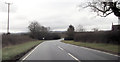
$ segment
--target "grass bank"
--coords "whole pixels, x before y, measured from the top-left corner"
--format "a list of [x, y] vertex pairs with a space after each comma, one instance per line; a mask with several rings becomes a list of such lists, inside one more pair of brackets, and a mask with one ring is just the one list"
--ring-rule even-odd
[[43, 41], [31, 41], [33, 42], [28, 42], [16, 45], [8, 46], [9, 47], [4, 47], [2, 50], [2, 60], [12, 60], [10, 59], [14, 60], [14, 58], [22, 53], [26, 52], [35, 46], [41, 43]]
[[118, 45], [109, 44], [99, 43], [94, 43], [82, 42], [68, 41], [63, 41], [61, 42], [72, 44], [74, 45], [86, 47], [96, 49], [108, 52], [116, 54], [120, 53], [119, 49], [118, 49], [120, 46]]

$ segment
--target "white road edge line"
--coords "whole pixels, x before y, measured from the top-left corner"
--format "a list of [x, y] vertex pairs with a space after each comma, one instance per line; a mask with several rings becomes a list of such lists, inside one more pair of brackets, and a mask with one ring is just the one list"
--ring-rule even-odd
[[[73, 45], [73, 46], [78, 47], [85, 49], [94, 51], [99, 52], [110, 55], [118, 57], [120, 57], [119, 55], [109, 53], [102, 51], [89, 48], [86, 47]], [[66, 42], [65, 44], [67, 44]], [[69, 45], [71, 45], [70, 43]]]
[[114, 56], [119, 57], [120, 57], [120, 56], [113, 54], [101, 51], [89, 48], [84, 47], [80, 47], [88, 50], [90, 50], [103, 53]]
[[24, 60], [30, 56], [38, 47], [39, 45], [38, 46], [34, 48], [31, 52], [27, 53], [29, 54], [25, 56], [22, 60]]
[[74, 56], [72, 54], [68, 53], [68, 55], [69, 55], [73, 58], [79, 62], [80, 62], [79, 59], [78, 59]]
[[64, 50], [64, 49], [59, 46], [58, 47], [59, 49]]

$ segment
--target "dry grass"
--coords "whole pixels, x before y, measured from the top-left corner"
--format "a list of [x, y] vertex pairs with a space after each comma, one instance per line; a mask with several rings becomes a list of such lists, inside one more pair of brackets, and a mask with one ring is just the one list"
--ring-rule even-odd
[[85, 42], [81, 42], [69, 41], [63, 41], [61, 42], [72, 44], [74, 45], [88, 47], [98, 49], [106, 51], [111, 51], [112, 52], [119, 53], [120, 52], [118, 48], [119, 48], [119, 45], [108, 44], [100, 43], [90, 43], [86, 42], [85, 44]]
[[27, 51], [33, 47], [37, 45], [43, 41], [33, 41], [31, 42], [26, 42], [22, 44], [14, 45], [6, 47], [2, 49], [2, 60], [10, 60], [14, 58], [16, 56]]

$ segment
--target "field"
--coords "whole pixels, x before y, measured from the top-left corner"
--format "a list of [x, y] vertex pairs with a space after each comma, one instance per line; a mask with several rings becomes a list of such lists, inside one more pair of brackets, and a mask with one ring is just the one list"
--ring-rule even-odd
[[112, 53], [116, 53], [114, 54], [119, 53], [120, 53], [119, 48], [118, 50], [119, 46], [119, 45], [108, 44], [100, 43], [90, 43], [86, 42], [85, 44], [85, 42], [81, 42], [69, 41], [62, 41], [62, 42], [71, 44], [75, 45], [80, 46], [91, 48], [100, 50]]
[[13, 59], [14, 61], [14, 58], [18, 55], [27, 51], [33, 47], [41, 43], [43, 41], [33, 41], [29, 42], [26, 42], [21, 44], [8, 46], [3, 48], [2, 51], [2, 60], [9, 60]]

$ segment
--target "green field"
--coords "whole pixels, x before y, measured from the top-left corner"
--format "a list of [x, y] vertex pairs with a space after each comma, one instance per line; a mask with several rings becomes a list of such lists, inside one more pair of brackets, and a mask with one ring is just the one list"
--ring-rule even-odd
[[27, 51], [33, 47], [37, 45], [43, 41], [33, 41], [31, 42], [27, 42], [22, 44], [10, 46], [6, 47], [2, 49], [2, 60], [9, 60], [13, 58], [17, 55], [18, 55]]
[[81, 42], [69, 41], [62, 41], [62, 42], [71, 44], [79, 46], [88, 47], [102, 50], [106, 51], [113, 52], [117, 53], [120, 52], [118, 48], [118, 45], [109, 44], [99, 43], [90, 43], [86, 42], [85, 44], [85, 42]]

